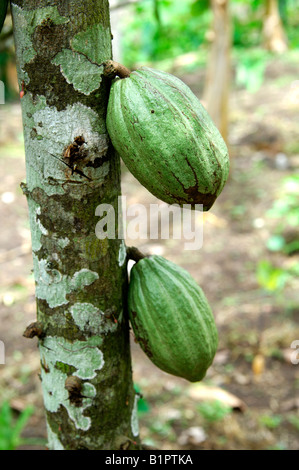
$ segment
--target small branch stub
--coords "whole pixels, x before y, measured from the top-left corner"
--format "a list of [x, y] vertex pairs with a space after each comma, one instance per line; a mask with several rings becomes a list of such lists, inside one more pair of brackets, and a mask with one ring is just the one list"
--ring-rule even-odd
[[24, 195], [27, 197], [29, 194], [28, 188], [25, 182], [21, 182], [20, 185], [20, 187]]
[[127, 436], [123, 435], [120, 435], [115, 439], [114, 443], [117, 450], [127, 450], [129, 449], [131, 444], [132, 444], [135, 446], [137, 444], [136, 441], [133, 440]]
[[104, 76], [111, 79], [115, 78], [117, 76], [122, 79], [127, 78], [130, 76], [131, 72], [130, 70], [121, 64], [117, 62], [110, 60], [108, 61], [107, 61], [102, 64], [104, 67]]
[[82, 389], [82, 380], [76, 376], [68, 376], [65, 382], [65, 387], [67, 391], [71, 394], [80, 394]]
[[84, 398], [85, 397], [81, 394], [82, 390], [83, 383], [81, 379], [79, 377], [75, 376], [68, 376], [65, 382], [65, 389], [68, 391], [69, 395], [69, 399], [72, 404], [78, 407], [82, 405], [82, 398]]
[[136, 262], [136, 263], [142, 259], [150, 256], [148, 255], [146, 255], [141, 252], [138, 248], [134, 247], [127, 247], [127, 258], [132, 260]]
[[29, 325], [28, 325], [23, 334], [24, 337], [27, 338], [31, 339], [35, 337], [36, 336], [40, 339], [43, 335], [43, 329], [41, 323], [37, 322], [34, 322]]

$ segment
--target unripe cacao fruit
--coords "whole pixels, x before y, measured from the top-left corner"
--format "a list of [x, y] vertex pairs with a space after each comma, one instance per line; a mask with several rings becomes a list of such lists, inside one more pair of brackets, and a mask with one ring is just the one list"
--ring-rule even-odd
[[130, 321], [136, 338], [143, 350], [155, 365], [164, 371], [174, 375], [182, 377], [192, 382], [201, 380], [205, 375], [213, 360], [218, 345], [218, 335], [213, 315], [207, 300], [202, 290], [188, 272], [182, 268], [160, 256], [155, 255], [141, 259], [131, 268], [128, 298], [128, 308]]
[[130, 73], [128, 77], [116, 80], [112, 83], [107, 110], [107, 129], [113, 145], [130, 171], [142, 185], [158, 198], [170, 204], [189, 204], [194, 208], [195, 204], [203, 204], [203, 210], [209, 210], [225, 185], [229, 171], [229, 157], [225, 142], [205, 109], [189, 87], [176, 77], [168, 73], [144, 67]]

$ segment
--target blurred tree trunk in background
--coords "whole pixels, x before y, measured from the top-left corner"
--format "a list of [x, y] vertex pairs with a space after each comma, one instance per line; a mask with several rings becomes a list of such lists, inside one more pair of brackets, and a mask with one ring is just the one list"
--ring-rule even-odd
[[38, 336], [41, 361], [41, 378], [48, 430], [48, 447], [52, 450], [89, 450], [138, 448], [137, 396], [133, 390], [128, 323], [125, 306], [127, 285], [126, 248], [116, 229], [115, 239], [98, 239], [95, 232], [99, 218], [95, 216], [98, 205], [104, 203], [115, 209], [117, 222], [120, 188], [120, 161], [110, 144], [105, 125], [105, 117], [110, 84], [103, 76], [103, 61], [111, 59], [111, 37], [108, 0], [13, 0], [12, 7], [19, 87], [21, 92], [26, 159], [26, 184], [21, 185], [27, 197], [32, 238], [33, 263], [36, 286], [37, 317], [38, 323], [26, 330], [27, 337]]
[[231, 70], [230, 54], [231, 46], [231, 24], [229, 8], [229, 0], [211, 0], [211, 4], [213, 11], [213, 19], [212, 42], [206, 76], [205, 87], [203, 97], [203, 101], [206, 108], [217, 126], [225, 141], [227, 141], [228, 129], [228, 107]]
[[263, 31], [264, 41], [264, 45], [266, 49], [272, 52], [281, 53], [285, 52], [287, 49], [287, 38], [283, 28], [283, 26], [279, 11], [279, 7], [278, 0], [266, 0], [264, 22]]

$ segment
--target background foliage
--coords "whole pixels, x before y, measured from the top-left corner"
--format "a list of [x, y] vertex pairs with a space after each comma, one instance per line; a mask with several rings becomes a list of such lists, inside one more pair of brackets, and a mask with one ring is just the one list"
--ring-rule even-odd
[[[151, 61], [152, 62], [174, 58], [181, 54], [197, 51], [200, 55], [204, 53], [209, 45], [209, 33], [212, 17], [209, 0], [141, 0], [130, 6], [130, 13], [122, 29], [122, 36], [123, 60], [129, 66], [139, 63]], [[245, 51], [251, 48], [260, 47], [262, 40], [262, 32], [265, 0], [231, 0], [230, 5], [233, 22], [233, 47]], [[279, 4], [281, 15], [291, 49], [298, 48], [299, 44], [299, 32], [298, 28], [299, 18], [298, 0], [280, 0]]]

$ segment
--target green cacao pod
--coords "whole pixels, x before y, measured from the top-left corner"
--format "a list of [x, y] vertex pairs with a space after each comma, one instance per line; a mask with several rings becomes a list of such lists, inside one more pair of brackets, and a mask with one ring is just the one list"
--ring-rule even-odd
[[0, 33], [1, 33], [4, 22], [6, 17], [8, 2], [8, 0], [1, 0], [0, 5]]
[[212, 362], [217, 348], [218, 336], [214, 318], [207, 300], [202, 290], [187, 271], [162, 257], [154, 255], [138, 261], [131, 270], [128, 297], [129, 318], [136, 338], [143, 350], [155, 365], [161, 369], [173, 375], [182, 377], [192, 382], [202, 380]]
[[209, 210], [225, 185], [229, 171], [229, 157], [225, 142], [205, 109], [186, 84], [176, 77], [168, 73], [144, 67], [131, 73], [127, 78], [117, 79], [112, 83], [107, 110], [107, 128], [113, 145], [132, 174], [155, 196], [169, 204], [192, 204], [202, 204], [204, 210]]

